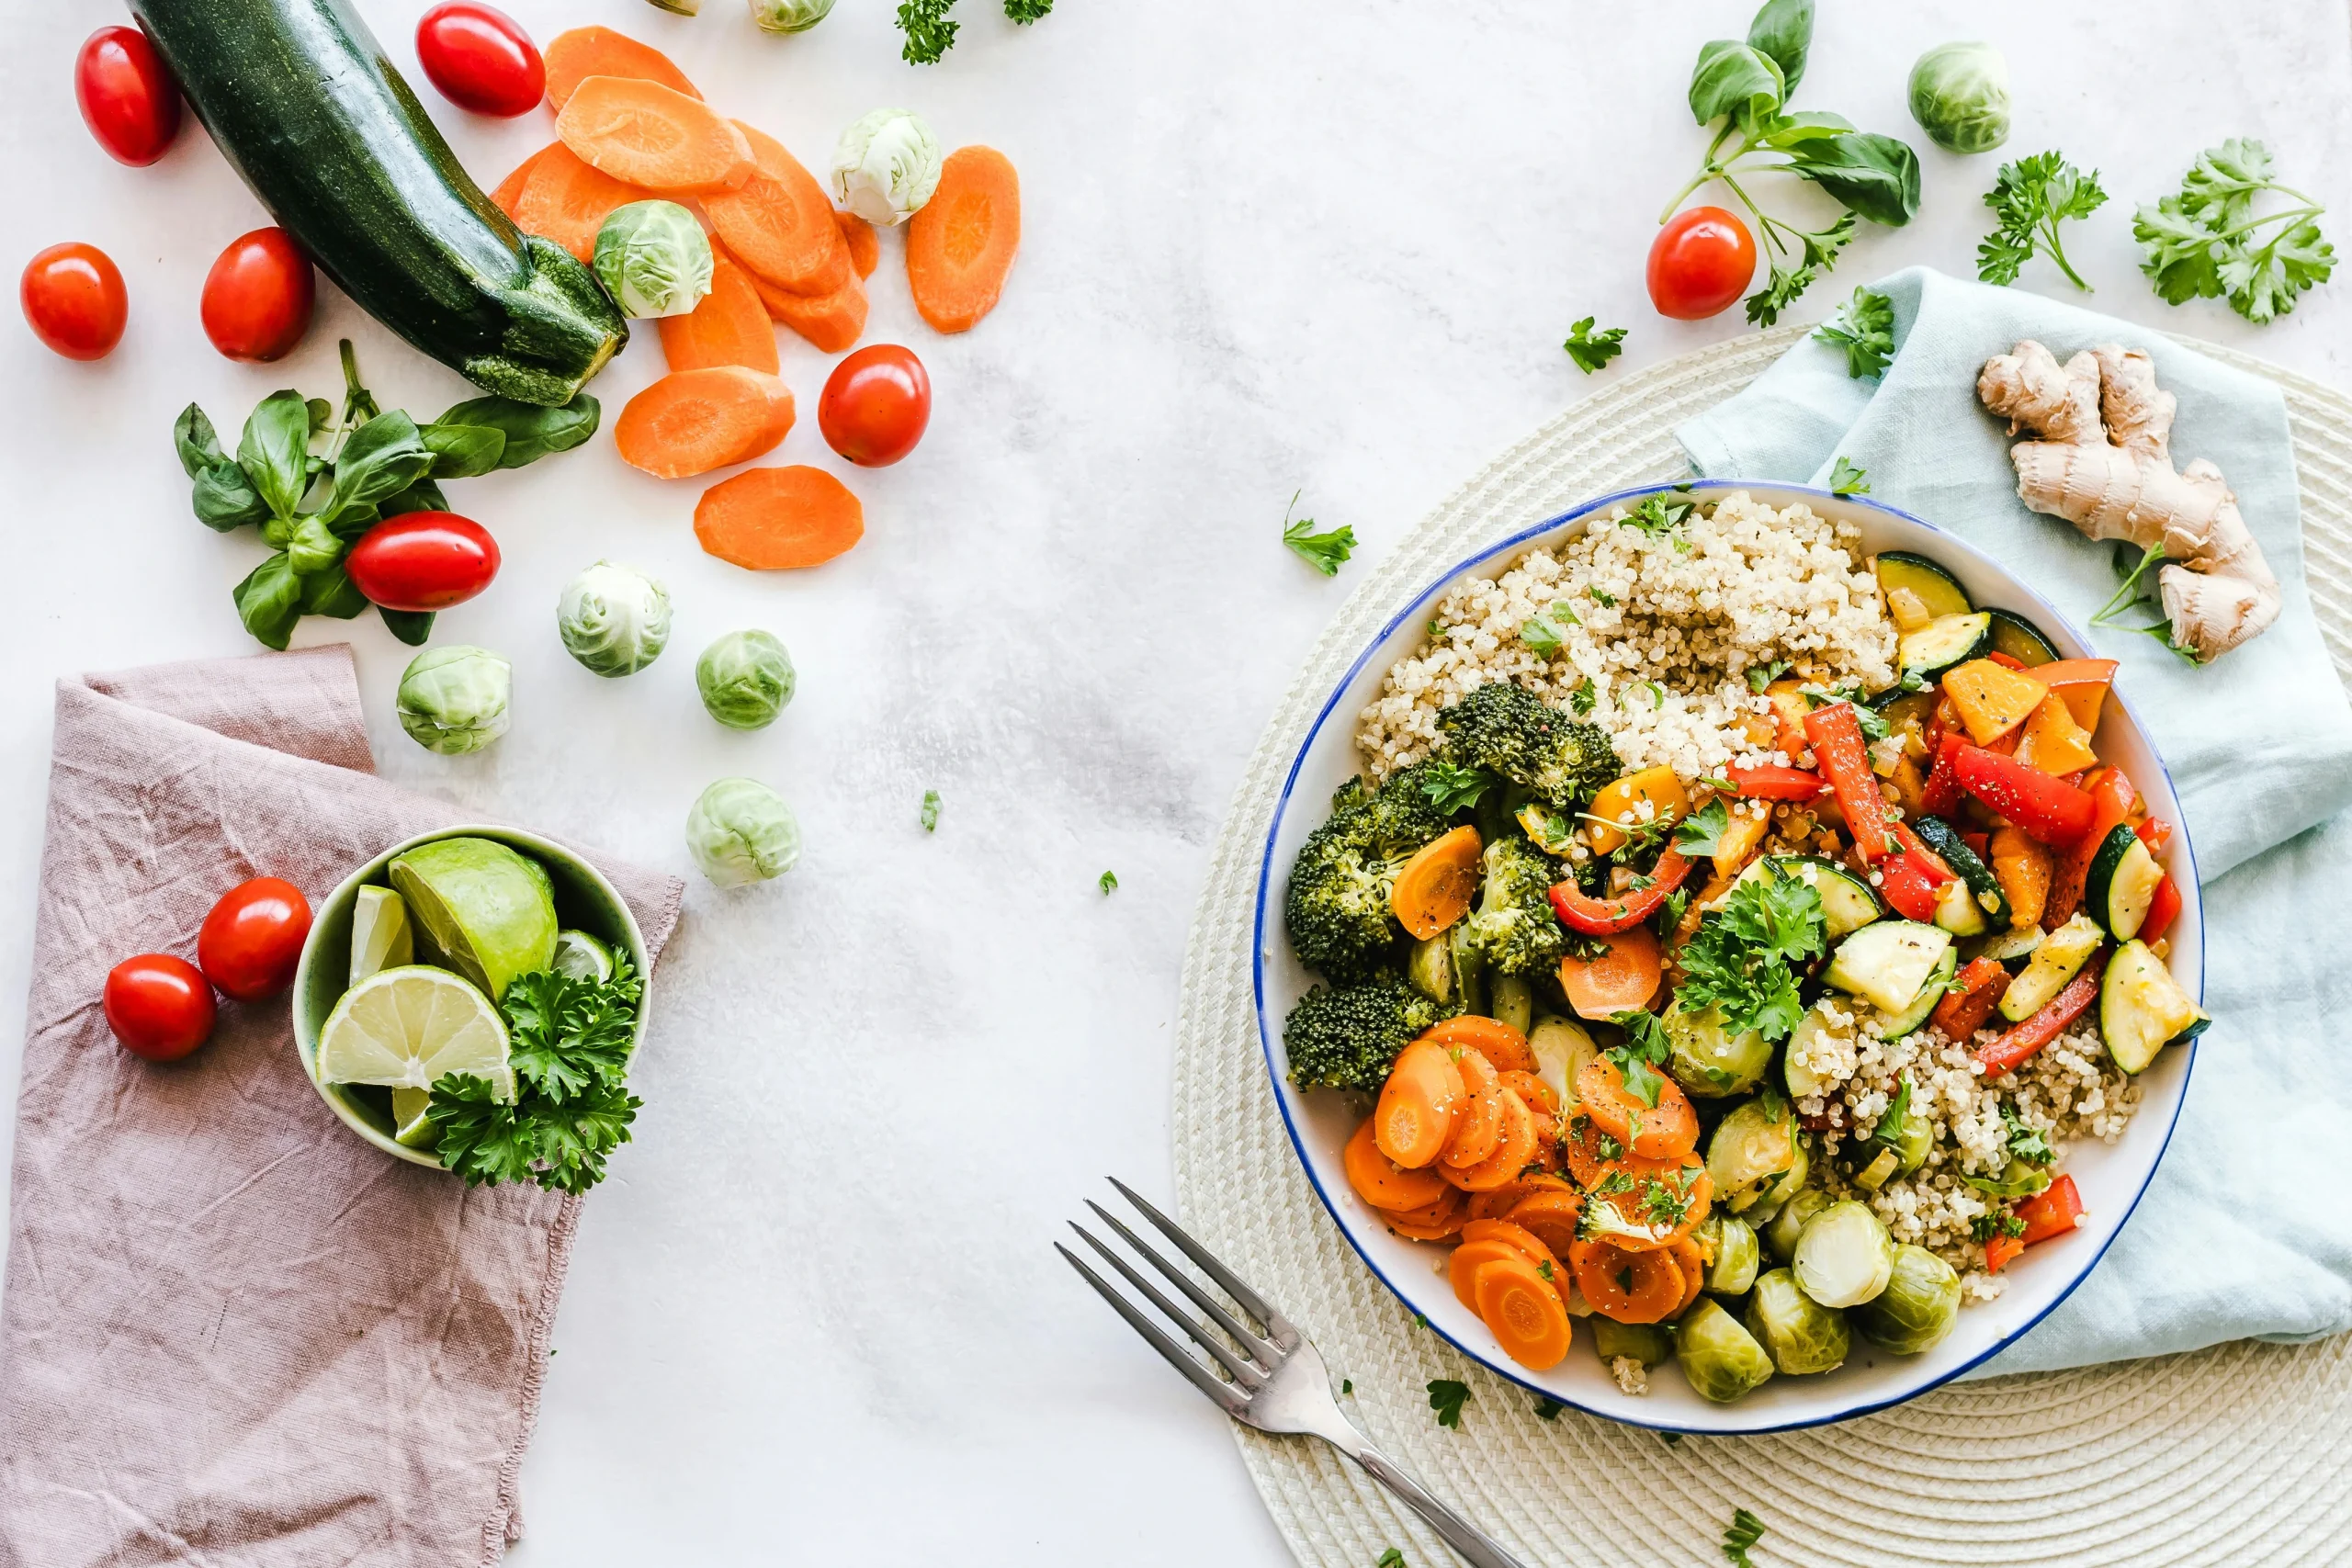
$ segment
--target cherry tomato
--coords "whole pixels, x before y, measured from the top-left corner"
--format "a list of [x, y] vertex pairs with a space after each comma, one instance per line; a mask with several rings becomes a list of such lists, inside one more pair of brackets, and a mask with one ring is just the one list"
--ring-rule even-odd
[[311, 921], [311, 911], [301, 891], [289, 883], [275, 877], [257, 877], [240, 885], [222, 897], [205, 919], [199, 932], [197, 955], [203, 974], [221, 993], [238, 1001], [254, 1001], [278, 994], [291, 984]]
[[123, 1047], [152, 1061], [173, 1061], [187, 1055], [208, 1040], [216, 1021], [216, 1005], [210, 987], [197, 967], [177, 957], [153, 953], [126, 959], [109, 971], [103, 994], [103, 1010], [110, 1028]]
[[75, 93], [83, 118], [96, 140], [119, 162], [137, 167], [153, 164], [170, 147], [181, 119], [181, 97], [175, 83], [148, 38], [136, 27], [118, 26], [100, 28], [83, 44], [75, 62]]
[[1749, 229], [1736, 214], [1716, 207], [1702, 207], [1681, 211], [1661, 228], [1650, 250], [1647, 264], [1647, 286], [1654, 306], [1662, 315], [1679, 320], [1701, 320], [1724, 310], [1745, 293], [1757, 265], [1757, 248]]
[[415, 49], [427, 79], [449, 100], [469, 111], [503, 118], [520, 116], [537, 107], [546, 92], [544, 60], [526, 31], [503, 13], [474, 0], [447, 0], [427, 11], [418, 25]]
[[29, 325], [43, 344], [64, 357], [89, 362], [106, 356], [120, 340], [127, 319], [127, 292], [119, 271], [105, 253], [85, 243], [64, 243], [42, 250], [28, 264], [20, 282], [20, 306]]
[[298, 344], [311, 321], [316, 293], [311, 262], [283, 229], [273, 227], [250, 231], [231, 243], [212, 265], [203, 287], [200, 308], [203, 327], [217, 350], [236, 360], [268, 362], [281, 357]]
[[927, 427], [932, 398], [927, 372], [912, 351], [896, 344], [876, 344], [859, 350], [842, 360], [831, 374], [820, 396], [819, 420], [823, 437], [839, 456], [860, 466], [883, 468], [899, 461], [915, 447]]
[[396, 611], [435, 612], [468, 601], [487, 588], [499, 570], [502, 555], [493, 538], [481, 525], [452, 513], [424, 511], [396, 516], [373, 526], [346, 554], [344, 564], [354, 584], [375, 604]]

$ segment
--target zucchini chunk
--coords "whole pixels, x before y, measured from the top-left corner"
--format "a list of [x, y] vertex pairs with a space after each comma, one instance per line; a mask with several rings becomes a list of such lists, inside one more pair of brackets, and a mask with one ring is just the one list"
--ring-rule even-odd
[[2143, 923], [2158, 886], [2165, 874], [2132, 827], [2119, 824], [2107, 836], [2093, 857], [2085, 886], [2085, 907], [2119, 942], [2133, 939]]
[[1956, 877], [1941, 888], [1938, 898], [1933, 923], [1957, 936], [1981, 936], [1988, 928], [1988, 921], [1973, 891], [1964, 880]]
[[1897, 664], [1904, 672], [1930, 680], [1946, 670], [1984, 655], [1990, 647], [1990, 613], [1975, 612], [1938, 617], [1917, 630], [1901, 634], [1897, 640]]
[[1826, 939], [1833, 942], [1880, 919], [1885, 909], [1869, 884], [1847, 866], [1825, 857], [1809, 855], [1778, 855], [1762, 857], [1751, 863], [1735, 881], [1735, 886], [1762, 877], [1770, 870], [1813, 886], [1822, 899]]
[[1890, 596], [1896, 589], [1906, 589], [1917, 597], [1930, 617], [1969, 614], [1976, 608], [1956, 579], [1938, 563], [1922, 555], [1903, 551], [1886, 551], [1877, 555], [1872, 565], [1883, 593]]
[[2055, 931], [2047, 933], [2003, 996], [1999, 1009], [2002, 1017], [2011, 1022], [2023, 1021], [2055, 997], [2107, 940], [2103, 927], [2080, 911]]
[[1822, 978], [1829, 985], [1863, 998], [1887, 1014], [1901, 1016], [1913, 1007], [1940, 962], [1951, 952], [1952, 935], [1934, 926], [1905, 920], [1884, 920], [1864, 928], [1847, 937], [1837, 948]]
[[1918, 838], [1942, 858], [1960, 880], [1966, 884], [1992, 926], [2007, 926], [2012, 918], [2009, 904], [1994, 874], [1949, 821], [1938, 816], [1923, 815], [1911, 824]]
[[1910, 1005], [1898, 1012], [1882, 1012], [1881, 1035], [1887, 1040], [1899, 1039], [1925, 1024], [1938, 1001], [1942, 998], [1956, 972], [1958, 960], [1956, 948], [1947, 945]]
[[1992, 617], [1991, 650], [2007, 654], [2030, 669], [2057, 661], [2059, 655], [2053, 645], [2030, 620], [2007, 611], [1995, 609], [1988, 612]]
[[2006, 964], [2028, 957], [2042, 944], [2045, 934], [2039, 926], [2013, 926], [2005, 930], [1995, 931], [1979, 943], [1974, 956], [1988, 957]]
[[2111, 958], [2100, 986], [2100, 1025], [2109, 1054], [2125, 1072], [2135, 1075], [2145, 1070], [2166, 1043], [2194, 1036], [2209, 1020], [2172, 976], [2166, 964], [2143, 942], [2127, 939]]

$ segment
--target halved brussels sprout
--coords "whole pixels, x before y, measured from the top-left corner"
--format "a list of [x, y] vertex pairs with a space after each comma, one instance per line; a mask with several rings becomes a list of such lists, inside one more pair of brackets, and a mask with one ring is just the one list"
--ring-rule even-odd
[[1714, 1248], [1713, 1260], [1709, 1265], [1703, 1289], [1717, 1295], [1735, 1296], [1747, 1292], [1756, 1280], [1760, 1262], [1760, 1247], [1756, 1231], [1741, 1217], [1719, 1213], [1711, 1214], [1700, 1228], [1701, 1236]]
[[1661, 1325], [1620, 1323], [1596, 1314], [1589, 1321], [1595, 1351], [1604, 1364], [1623, 1356], [1637, 1359], [1646, 1368], [1665, 1361], [1675, 1352], [1668, 1332]]
[[1538, 1063], [1538, 1075], [1559, 1098], [1564, 1113], [1572, 1113], [1578, 1101], [1575, 1088], [1577, 1073], [1599, 1054], [1599, 1047], [1588, 1031], [1577, 1021], [1549, 1014], [1538, 1020], [1529, 1032], [1529, 1045]]
[[1454, 999], [1456, 987], [1450, 936], [1442, 933], [1413, 943], [1407, 962], [1407, 979], [1415, 990], [1435, 1002], [1449, 1003]]
[[1842, 1314], [1815, 1303], [1803, 1291], [1790, 1268], [1778, 1268], [1763, 1273], [1755, 1280], [1744, 1319], [1745, 1326], [1767, 1350], [1780, 1372], [1800, 1375], [1828, 1371], [1842, 1364], [1851, 1345], [1849, 1328]]
[[1920, 1354], [1942, 1340], [1958, 1318], [1962, 1294], [1961, 1279], [1950, 1264], [1923, 1247], [1906, 1244], [1897, 1247], [1893, 1271], [1886, 1287], [1878, 1296], [1851, 1309], [1852, 1324], [1873, 1342], [1893, 1353]]
[[1690, 1387], [1703, 1397], [1717, 1403], [1733, 1402], [1771, 1378], [1775, 1370], [1771, 1357], [1746, 1328], [1713, 1299], [1702, 1296], [1677, 1324], [1674, 1337], [1677, 1360]]
[[1991, 1196], [2005, 1199], [2013, 1199], [2038, 1193], [2050, 1185], [2052, 1176], [2047, 1165], [2037, 1165], [2017, 1158], [2011, 1158], [1997, 1177], [1966, 1176], [1962, 1179], [1970, 1188]]
[[1706, 1164], [1716, 1199], [1736, 1214], [1746, 1212], [1793, 1167], [1798, 1157], [1798, 1131], [1789, 1101], [1774, 1092], [1739, 1103], [1716, 1127], [1708, 1145]]
[[1805, 1188], [1794, 1193], [1763, 1228], [1761, 1234], [1767, 1250], [1783, 1264], [1793, 1258], [1804, 1227], [1813, 1217], [1830, 1205], [1832, 1200], [1820, 1189]]
[[1760, 1231], [1780, 1214], [1787, 1203], [1804, 1189], [1811, 1173], [1810, 1139], [1801, 1132], [1796, 1138], [1794, 1160], [1790, 1169], [1745, 1209], [1740, 1211], [1742, 1217]]
[[1533, 984], [1526, 976], [1496, 975], [1489, 987], [1489, 1016], [1523, 1034], [1532, 1027], [1534, 1004]]
[[625, 315], [637, 319], [689, 314], [712, 288], [714, 259], [707, 236], [695, 215], [679, 203], [658, 199], [629, 203], [614, 209], [600, 227], [595, 240], [593, 265], [598, 279]]
[[1713, 1007], [1695, 1012], [1686, 1010], [1678, 999], [1663, 1015], [1662, 1023], [1670, 1046], [1668, 1070], [1687, 1091], [1703, 1098], [1722, 1098], [1747, 1092], [1761, 1081], [1772, 1060], [1773, 1047], [1759, 1032], [1752, 1030], [1734, 1034], [1724, 1026], [1720, 1008]]
[[1916, 62], [1908, 81], [1909, 107], [1915, 119], [1938, 145], [1955, 153], [1978, 153], [1997, 148], [2007, 140], [2010, 127], [2009, 72], [2004, 55], [1993, 45], [1980, 41], [1954, 41], [1929, 50]]
[[1884, 1289], [1892, 1274], [1896, 1249], [1883, 1224], [1871, 1209], [1858, 1201], [1845, 1200], [1829, 1204], [1805, 1222], [1799, 1235], [1792, 1262], [1795, 1279], [1804, 1294], [1823, 1306], [1844, 1308], [1870, 1301]]

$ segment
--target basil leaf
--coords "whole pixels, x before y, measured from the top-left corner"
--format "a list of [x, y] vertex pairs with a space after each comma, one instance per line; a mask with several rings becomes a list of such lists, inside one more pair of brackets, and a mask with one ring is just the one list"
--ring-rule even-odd
[[275, 392], [258, 404], [243, 427], [237, 459], [257, 493], [275, 516], [290, 517], [295, 513], [308, 486], [307, 450], [311, 430], [307, 406], [299, 393], [289, 389]]
[[435, 462], [413, 421], [404, 412], [397, 410], [375, 415], [350, 435], [338, 455], [332, 491], [321, 513], [329, 525], [345, 525], [426, 476]]
[[418, 479], [406, 490], [382, 502], [379, 510], [382, 517], [395, 517], [410, 513], [426, 511], [447, 512], [451, 510], [439, 488], [430, 478]]
[[1761, 122], [1781, 106], [1786, 92], [1779, 66], [1769, 57], [1746, 43], [1718, 39], [1702, 46], [1690, 85], [1689, 102], [1696, 121], [1703, 126], [1720, 116], [1729, 115], [1736, 124], [1749, 125]]
[[1814, 25], [1815, 0], [1767, 0], [1752, 20], [1747, 42], [1777, 64], [1784, 81], [1784, 95], [1793, 92], [1804, 73]]
[[398, 611], [379, 605], [378, 610], [383, 623], [397, 639], [411, 646], [422, 646], [429, 637], [435, 617], [434, 612], [416, 612]]
[[352, 581], [344, 566], [338, 562], [320, 570], [300, 576], [302, 613], [348, 620], [364, 613], [371, 604]]
[[1775, 115], [1762, 126], [1764, 144], [1776, 149], [1792, 149], [1811, 141], [1826, 140], [1838, 131], [1852, 131], [1856, 128], [1842, 116], [1825, 111], [1805, 111], [1792, 114]]
[[600, 404], [583, 390], [562, 407], [549, 408], [492, 395], [461, 402], [444, 412], [433, 423], [437, 426], [468, 425], [497, 429], [506, 441], [496, 466], [501, 468], [517, 468], [552, 453], [567, 450], [583, 444], [594, 434], [600, 420]]
[[191, 500], [198, 521], [217, 531], [227, 532], [247, 525], [265, 524], [271, 521], [269, 511], [249, 482], [242, 467], [226, 458], [197, 476]]
[[285, 650], [301, 613], [302, 588], [284, 551], [272, 554], [232, 592], [240, 617], [248, 631], [266, 647]]
[[1814, 182], [1860, 217], [1888, 226], [1903, 226], [1917, 213], [1920, 197], [1920, 169], [1916, 152], [1900, 140], [1876, 133], [1851, 131], [1807, 141], [1796, 149], [1790, 171]]
[[311, 434], [314, 435], [328, 424], [333, 416], [333, 407], [325, 399], [312, 398], [306, 400], [306, 411]]
[[201, 479], [209, 470], [229, 460], [219, 445], [215, 429], [198, 403], [191, 402], [175, 420], [173, 434], [176, 451], [185, 472], [192, 479]]
[[299, 576], [307, 576], [334, 565], [341, 558], [345, 547], [345, 540], [330, 530], [319, 516], [312, 514], [297, 519], [286, 547], [290, 567]]
[[498, 468], [507, 442], [503, 431], [487, 425], [446, 425], [435, 423], [421, 427], [420, 437], [435, 457], [430, 474], [436, 479], [459, 479], [474, 477]]

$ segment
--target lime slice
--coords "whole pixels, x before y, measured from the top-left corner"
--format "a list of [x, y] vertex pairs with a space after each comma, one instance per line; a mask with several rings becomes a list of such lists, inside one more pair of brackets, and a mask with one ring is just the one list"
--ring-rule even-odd
[[514, 976], [548, 967], [559, 927], [547, 873], [507, 846], [490, 840], [470, 837], [435, 840], [407, 852], [390, 863], [391, 885], [406, 902], [410, 915], [434, 950], [496, 1002]]
[[390, 1091], [396, 1141], [405, 1146], [421, 1148], [437, 1142], [437, 1131], [425, 1114], [430, 1101], [430, 1090], [399, 1086]]
[[411, 964], [413, 961], [413, 934], [404, 902], [398, 894], [387, 888], [367, 886], [358, 890], [353, 919], [349, 982], [354, 985], [387, 968]]
[[514, 1093], [507, 1032], [497, 1010], [473, 985], [445, 970], [420, 965], [389, 968], [352, 987], [340, 998], [320, 1032], [316, 1060], [317, 1076], [325, 1083], [370, 1084], [424, 1090], [446, 1073], [469, 1073], [490, 1081], [503, 1099]]
[[612, 950], [603, 941], [581, 930], [566, 929], [559, 932], [550, 966], [559, 973], [571, 978], [602, 983], [612, 976], [614, 966]]

